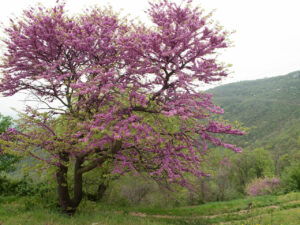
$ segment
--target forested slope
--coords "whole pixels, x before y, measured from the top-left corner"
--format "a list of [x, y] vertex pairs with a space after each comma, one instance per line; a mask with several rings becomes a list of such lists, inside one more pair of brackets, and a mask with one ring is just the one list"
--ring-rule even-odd
[[214, 101], [221, 106], [225, 111], [223, 118], [232, 121], [237, 121], [242, 122], [244, 126], [252, 128], [246, 136], [235, 140], [240, 146], [253, 148], [256, 147], [264, 147], [270, 150], [275, 150], [279, 154], [298, 148], [298, 144], [300, 133], [300, 70], [281, 76], [250, 81], [244, 81], [225, 85], [217, 87], [208, 91], [214, 95]]

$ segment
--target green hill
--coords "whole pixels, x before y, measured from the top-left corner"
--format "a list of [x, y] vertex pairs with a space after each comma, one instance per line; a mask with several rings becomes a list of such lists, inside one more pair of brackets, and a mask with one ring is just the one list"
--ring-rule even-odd
[[244, 126], [252, 128], [245, 137], [234, 138], [234, 142], [245, 148], [262, 147], [274, 151], [279, 154], [288, 152], [299, 147], [300, 125], [300, 71], [296, 71], [283, 76], [262, 79], [258, 80], [238, 82], [221, 86], [208, 90], [208, 92], [213, 94], [213, 100], [225, 110], [223, 117], [231, 122], [236, 121], [242, 122]]

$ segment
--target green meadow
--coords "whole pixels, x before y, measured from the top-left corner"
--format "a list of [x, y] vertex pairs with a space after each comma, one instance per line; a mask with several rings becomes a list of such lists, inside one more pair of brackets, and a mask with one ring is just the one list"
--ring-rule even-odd
[[121, 224], [128, 225], [165, 225], [169, 224], [180, 225], [220, 224], [281, 224], [299, 224], [300, 220], [300, 193], [290, 193], [286, 195], [254, 197], [236, 200], [220, 202], [212, 202], [195, 206], [162, 208], [128, 207], [124, 207], [113, 205], [107, 205], [103, 203], [96, 203], [85, 199], [80, 206], [77, 213], [73, 216], [67, 216], [60, 213], [59, 208], [51, 207], [47, 208], [43, 201], [38, 197], [0, 197], [0, 224], [3, 225], [117, 225]]

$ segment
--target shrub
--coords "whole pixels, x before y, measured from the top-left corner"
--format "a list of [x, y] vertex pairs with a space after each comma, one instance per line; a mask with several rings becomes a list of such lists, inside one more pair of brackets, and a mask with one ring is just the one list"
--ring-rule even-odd
[[160, 188], [158, 184], [144, 174], [141, 174], [137, 176], [128, 173], [122, 177], [116, 180], [112, 181], [107, 190], [104, 196], [103, 201], [114, 205], [123, 206], [121, 207], [128, 206], [137, 206], [164, 207], [172, 205], [174, 203], [171, 197], [172, 193], [167, 192], [170, 196], [166, 195], [166, 190]]
[[277, 192], [279, 190], [280, 184], [281, 183], [279, 179], [275, 177], [271, 178], [266, 177], [262, 178], [257, 178], [255, 179], [250, 183], [246, 186], [246, 192], [248, 195], [255, 196], [259, 196], [269, 194], [273, 194]]
[[288, 167], [284, 170], [284, 171], [282, 175], [283, 179], [282, 182], [283, 180], [284, 191], [288, 193], [288, 192], [295, 191], [299, 191], [300, 189], [300, 165], [299, 163], [295, 163]]
[[0, 195], [6, 196], [8, 195], [23, 196], [27, 196], [40, 195], [38, 196], [43, 197], [47, 194], [46, 193], [52, 190], [52, 187], [48, 186], [47, 184], [41, 183], [33, 183], [33, 182], [30, 178], [24, 177], [19, 180], [16, 180], [10, 179], [6, 177], [0, 177]]

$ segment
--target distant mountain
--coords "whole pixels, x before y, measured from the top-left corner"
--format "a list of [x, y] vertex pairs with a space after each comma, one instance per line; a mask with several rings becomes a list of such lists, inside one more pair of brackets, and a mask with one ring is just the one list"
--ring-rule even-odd
[[283, 76], [262, 79], [250, 81], [245, 81], [224, 85], [206, 91], [213, 94], [214, 102], [221, 106], [225, 112], [223, 118], [232, 121], [238, 121], [243, 123], [247, 127], [252, 127], [248, 135], [243, 137], [233, 138], [235, 142], [243, 147], [253, 148], [256, 147], [264, 147], [272, 151], [276, 150], [279, 155], [282, 152], [288, 152], [294, 149], [300, 148], [299, 144], [300, 128], [300, 71], [296, 71]]

